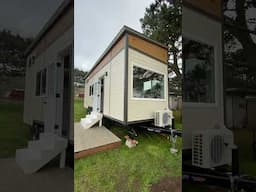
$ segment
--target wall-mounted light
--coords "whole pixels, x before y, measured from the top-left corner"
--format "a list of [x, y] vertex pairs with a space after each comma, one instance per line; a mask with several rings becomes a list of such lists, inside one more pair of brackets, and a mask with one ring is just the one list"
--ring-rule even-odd
[[105, 72], [105, 77], [109, 76], [108, 75], [108, 72]]

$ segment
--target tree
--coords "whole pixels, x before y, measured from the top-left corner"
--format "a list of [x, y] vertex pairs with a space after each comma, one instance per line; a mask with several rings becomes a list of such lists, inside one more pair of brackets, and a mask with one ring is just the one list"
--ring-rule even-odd
[[84, 79], [88, 72], [83, 71], [76, 68], [74, 70], [74, 82], [82, 84], [84, 84], [84, 80], [86, 79]]
[[24, 53], [27, 48], [31, 43], [32, 39], [28, 38], [24, 38], [22, 37], [18, 34], [13, 34], [11, 31], [7, 30], [4, 30], [0, 31], [0, 72], [1, 76], [8, 75], [24, 75], [26, 60]]
[[226, 69], [226, 79], [227, 83], [226, 86], [245, 87], [255, 87], [256, 83], [256, 63], [255, 65], [256, 57], [255, 51], [256, 49], [256, 42], [255, 38], [256, 32], [256, 15], [248, 17], [248, 12], [254, 9], [254, 14], [255, 12], [256, 4], [255, 0], [224, 0], [223, 6], [224, 12], [224, 22], [225, 28], [224, 32], [225, 52], [225, 59], [224, 61]]
[[182, 43], [181, 38], [181, 25], [182, 9], [182, 5], [181, 0], [155, 0], [155, 2], [151, 3], [149, 7], [145, 11], [144, 17], [140, 19], [142, 29], [144, 34], [149, 37], [167, 46], [168, 48], [169, 60], [168, 62], [169, 66], [168, 70], [172, 77], [169, 81], [176, 85], [178, 87], [174, 86], [174, 91], [181, 93], [181, 81], [182, 79], [181, 70], [179, 66], [179, 59], [181, 59]]

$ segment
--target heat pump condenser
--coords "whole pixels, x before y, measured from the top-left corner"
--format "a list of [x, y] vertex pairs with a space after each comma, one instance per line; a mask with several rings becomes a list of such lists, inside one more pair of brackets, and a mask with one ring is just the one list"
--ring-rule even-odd
[[154, 122], [155, 126], [159, 127], [163, 127], [170, 126], [172, 125], [173, 113], [172, 111], [168, 110], [163, 110], [159, 111], [156, 111], [155, 113]]
[[224, 165], [231, 165], [232, 163], [232, 149], [235, 147], [233, 139], [233, 133], [229, 130], [223, 126], [221, 127], [223, 128], [215, 128], [198, 131], [194, 132], [193, 136], [192, 137], [192, 164], [199, 167], [206, 168], [211, 168]]

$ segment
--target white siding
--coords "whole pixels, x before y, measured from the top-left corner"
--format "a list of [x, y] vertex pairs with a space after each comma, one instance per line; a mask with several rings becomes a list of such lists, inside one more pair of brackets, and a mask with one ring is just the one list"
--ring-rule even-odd
[[123, 121], [124, 111], [124, 49], [122, 49], [115, 57], [98, 72], [93, 76], [85, 86], [85, 91], [87, 92], [85, 96], [85, 107], [91, 106], [92, 108], [93, 102], [92, 96], [89, 96], [89, 86], [96, 82], [103, 76], [107, 73], [108, 75], [104, 77], [104, 107], [103, 114], [121, 121]]
[[[128, 55], [128, 121], [134, 121], [152, 119], [154, 116], [154, 112], [158, 110], [168, 109], [168, 97], [167, 92], [168, 94], [167, 88], [168, 90], [167, 77], [167, 65], [148, 56], [137, 51], [133, 49], [129, 48]], [[150, 70], [161, 73], [165, 75], [165, 98], [162, 100], [154, 100], [140, 99], [132, 98], [132, 75], [133, 65], [137, 65]]]
[[221, 41], [222, 37], [221, 24], [209, 18], [184, 7], [183, 10], [182, 29], [183, 37], [187, 37], [187, 38], [208, 44], [214, 46], [215, 56], [215, 103], [211, 104], [193, 103], [183, 103], [183, 148], [187, 149], [191, 148], [192, 142], [192, 134], [194, 130], [200, 129], [204, 129], [213, 127], [217, 123], [224, 124], [223, 115], [223, 97], [222, 99], [223, 91], [222, 68], [222, 46]]
[[[34, 64], [30, 67], [29, 68], [27, 64], [26, 71], [26, 82], [25, 87], [24, 110], [24, 122], [31, 125], [33, 120], [44, 120], [44, 106], [43, 102], [46, 98], [45, 97], [35, 96], [36, 82], [36, 72], [37, 72], [53, 63], [60, 61], [60, 55], [58, 55], [68, 47], [73, 46], [73, 27], [67, 30], [64, 34], [57, 39], [41, 54], [35, 59], [35, 64]], [[33, 55], [34, 55], [33, 51], [28, 57], [28, 58]]]

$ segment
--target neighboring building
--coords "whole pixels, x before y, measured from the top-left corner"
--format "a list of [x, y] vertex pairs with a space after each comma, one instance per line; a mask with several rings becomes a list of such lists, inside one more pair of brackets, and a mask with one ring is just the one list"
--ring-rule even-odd
[[226, 91], [225, 100], [225, 118], [226, 126], [229, 128], [243, 128], [247, 127], [248, 123], [250, 124], [250, 122], [248, 122], [248, 115], [251, 114], [251, 107], [249, 108], [248, 109], [249, 105], [250, 107], [253, 100], [252, 98], [256, 96], [256, 90], [251, 89], [235, 88], [229, 88], [224, 91]]
[[182, 106], [182, 96], [176, 94], [172, 92], [170, 92], [169, 95], [169, 108], [173, 110], [181, 110]]
[[[34, 172], [60, 153], [62, 154], [62, 167], [64, 162], [67, 143], [72, 146], [73, 144], [73, 76], [74, 34], [74, 4], [73, 0], [65, 0], [63, 2], [40, 32], [26, 52], [27, 57], [25, 89], [24, 108], [24, 122], [34, 127], [33, 128], [42, 126], [40, 130], [34, 130], [39, 137], [39, 132], [41, 132], [39, 141], [30, 142], [27, 149], [17, 150], [16, 157], [18, 164], [22, 167], [25, 172]], [[32, 148], [41, 141], [41, 145], [49, 145], [53, 142], [53, 148], [49, 149], [45, 146], [45, 148]], [[33, 160], [34, 154], [41, 153], [41, 159]], [[46, 147], [48, 152], [43, 152]]]
[[85, 82], [85, 98], [84, 106], [95, 111], [102, 113], [105, 117], [125, 125], [141, 122], [153, 120], [155, 111], [168, 109], [168, 67], [167, 63], [168, 59], [167, 47], [157, 42], [150, 39], [144, 35], [128, 27], [124, 26], [117, 35], [87, 75]]

